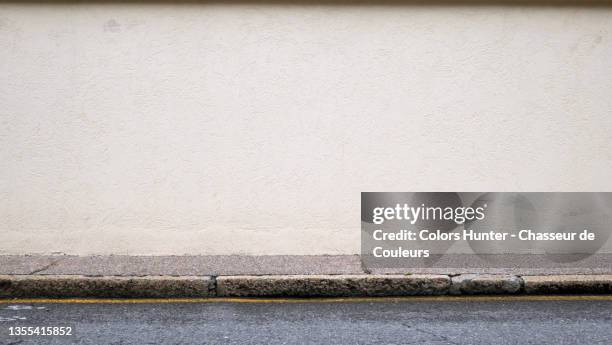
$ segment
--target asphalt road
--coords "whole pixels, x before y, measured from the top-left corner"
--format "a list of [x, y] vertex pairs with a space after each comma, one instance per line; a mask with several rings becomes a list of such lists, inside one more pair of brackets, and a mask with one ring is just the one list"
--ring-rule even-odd
[[[388, 301], [280, 303], [184, 303], [108, 304], [38, 303], [28, 304], [0, 303], [0, 344], [276, 344], [557, 344], [612, 344], [612, 299], [600, 301], [521, 301], [509, 300], [491, 301], [473, 300], [451, 301]], [[72, 326], [74, 336], [9, 336], [9, 326]]]

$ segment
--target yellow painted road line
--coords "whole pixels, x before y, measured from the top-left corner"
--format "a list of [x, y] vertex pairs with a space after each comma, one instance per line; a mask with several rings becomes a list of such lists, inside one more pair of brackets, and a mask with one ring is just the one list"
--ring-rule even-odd
[[77, 298], [55, 299], [36, 298], [28, 299], [0, 299], [0, 304], [27, 303], [57, 303], [80, 304], [132, 304], [155, 303], [308, 303], [371, 302], [502, 302], [525, 301], [612, 301], [612, 295], [571, 295], [565, 296], [561, 295], [557, 296], [553, 295], [522, 295], [520, 296], [417, 296], [395, 297], [358, 297], [336, 298], [225, 298], [221, 297], [201, 298], [153, 298], [131, 299], [119, 299], [115, 298], [109, 299], [95, 298], [97, 299]]

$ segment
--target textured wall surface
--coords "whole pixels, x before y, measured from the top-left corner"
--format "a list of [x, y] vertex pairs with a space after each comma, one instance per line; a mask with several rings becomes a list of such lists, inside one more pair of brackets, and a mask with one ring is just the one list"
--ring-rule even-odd
[[612, 191], [612, 8], [435, 6], [361, 6], [153, 4], [43, 5], [0, 4], [0, 254], [38, 253], [103, 254], [346, 254], [359, 252], [360, 191]]

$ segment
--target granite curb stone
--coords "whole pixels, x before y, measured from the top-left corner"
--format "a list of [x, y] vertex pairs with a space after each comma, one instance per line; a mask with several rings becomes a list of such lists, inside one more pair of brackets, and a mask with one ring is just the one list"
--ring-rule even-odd
[[532, 276], [491, 275], [466, 274], [457, 276], [439, 275], [363, 275], [270, 275], [248, 276], [107, 276], [63, 275], [0, 275], [0, 298], [69, 298], [73, 297], [88, 298], [127, 298], [234, 297], [358, 297], [381, 296], [442, 295], [546, 294], [612, 294], [612, 275], [578, 275]]
[[451, 277], [451, 286], [449, 292], [454, 295], [469, 294], [515, 294], [520, 292], [522, 285], [522, 280], [520, 277], [512, 275], [466, 274]]
[[221, 276], [217, 278], [217, 295], [226, 297], [257, 296], [313, 297], [350, 296], [396, 296], [419, 295], [439, 295], [447, 293], [450, 286], [450, 278], [444, 275], [315, 275], [291, 275], [287, 276]]
[[47, 276], [25, 275], [10, 276], [2, 275], [0, 279], [0, 297], [54, 297], [58, 298], [77, 297], [94, 297], [155, 298], [184, 297], [206, 297], [214, 295], [214, 281], [209, 277], [174, 277], [166, 276], [144, 277], [93, 277], [74, 275], [65, 275]]
[[601, 293], [612, 294], [612, 275], [558, 275], [554, 276], [523, 276], [525, 294], [557, 294], [561, 293], [565, 294], [578, 293]]

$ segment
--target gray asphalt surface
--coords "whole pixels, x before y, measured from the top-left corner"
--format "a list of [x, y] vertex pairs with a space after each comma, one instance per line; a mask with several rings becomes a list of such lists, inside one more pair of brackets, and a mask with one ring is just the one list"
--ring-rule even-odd
[[[133, 304], [0, 304], [0, 344], [438, 344], [612, 344], [612, 301], [507, 301], [499, 302], [463, 301], [427, 302], [272, 303], [181, 303]], [[66, 337], [28, 337], [9, 336], [9, 326], [73, 326], [74, 335]]]

